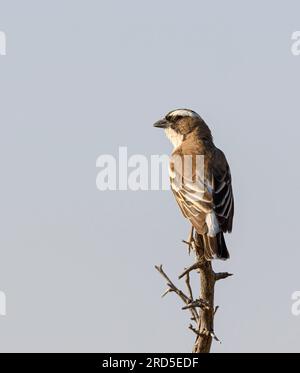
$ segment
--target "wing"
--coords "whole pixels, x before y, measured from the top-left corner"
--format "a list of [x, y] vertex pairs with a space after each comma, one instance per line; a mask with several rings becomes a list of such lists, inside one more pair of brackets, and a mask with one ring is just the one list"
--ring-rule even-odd
[[213, 197], [211, 193], [211, 182], [205, 179], [204, 174], [204, 164], [200, 162], [204, 159], [197, 159], [197, 155], [184, 156], [175, 153], [170, 162], [170, 184], [176, 200], [184, 216], [188, 218], [199, 234], [203, 234], [207, 233], [206, 216], [213, 208]]
[[230, 170], [225, 157], [221, 151], [216, 148], [211, 155], [204, 156], [203, 163], [194, 154], [187, 159], [181, 155], [181, 162], [178, 162], [178, 157], [171, 159], [170, 166], [170, 176], [171, 188], [178, 204], [183, 214], [193, 225], [199, 234], [204, 234], [208, 232], [207, 222], [209, 221], [210, 231], [215, 232], [222, 230], [224, 232], [231, 231], [232, 227], [233, 211], [233, 199]]
[[231, 232], [232, 228], [234, 212], [234, 200], [233, 195], [231, 174], [230, 169], [225, 156], [222, 151], [216, 148], [212, 164], [213, 188], [213, 192], [212, 192], [214, 208], [218, 221], [223, 232]]

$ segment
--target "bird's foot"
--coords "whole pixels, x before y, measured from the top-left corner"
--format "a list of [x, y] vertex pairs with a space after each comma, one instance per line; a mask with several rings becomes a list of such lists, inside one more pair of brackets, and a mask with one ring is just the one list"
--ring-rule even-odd
[[187, 241], [186, 240], [182, 240], [182, 242], [188, 245], [188, 253], [190, 254], [192, 250], [193, 250], [195, 249], [194, 245], [195, 245], [194, 233], [194, 229], [192, 226], [190, 234]]

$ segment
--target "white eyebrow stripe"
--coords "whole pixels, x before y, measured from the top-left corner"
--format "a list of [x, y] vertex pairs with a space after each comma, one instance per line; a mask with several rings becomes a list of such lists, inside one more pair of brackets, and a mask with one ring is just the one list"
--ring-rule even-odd
[[167, 116], [175, 117], [178, 116], [187, 116], [196, 118], [200, 118], [200, 116], [195, 112], [190, 110], [184, 109], [178, 109], [169, 113]]

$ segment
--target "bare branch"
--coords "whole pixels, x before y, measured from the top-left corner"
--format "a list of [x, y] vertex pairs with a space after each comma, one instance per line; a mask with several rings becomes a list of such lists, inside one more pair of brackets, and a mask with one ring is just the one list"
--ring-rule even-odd
[[182, 308], [183, 310], [193, 308], [198, 308], [196, 307], [203, 309], [209, 310], [210, 308], [209, 304], [205, 301], [201, 299], [197, 299], [183, 307]]
[[197, 330], [194, 328], [192, 324], [190, 324], [189, 327], [189, 329], [193, 331], [197, 336], [201, 336], [201, 333]]
[[[191, 314], [191, 319], [195, 324], [194, 326], [190, 323], [189, 328], [196, 336], [193, 348], [193, 352], [198, 353], [206, 353], [210, 352], [212, 340], [214, 340], [221, 343], [214, 331], [214, 317], [219, 307], [219, 306], [214, 307], [215, 282], [233, 275], [227, 272], [214, 273], [212, 266], [212, 261], [204, 259], [204, 254], [203, 237], [196, 232], [194, 237], [192, 233], [188, 241], [184, 242], [189, 245], [189, 249], [194, 247], [195, 259], [195, 263], [189, 267], [184, 269], [183, 273], [179, 276], [179, 280], [185, 277], [185, 281], [187, 289], [187, 294], [186, 294], [178, 288], [174, 284], [163, 270], [162, 265], [154, 267], [163, 276], [167, 283], [168, 288], [163, 294], [162, 296], [172, 292], [176, 293], [184, 303], [183, 310], [188, 310]], [[190, 280], [190, 272], [196, 269], [200, 277], [200, 295], [198, 299], [194, 299], [193, 292]]]
[[158, 266], [155, 266], [155, 267], [160, 274], [167, 280], [167, 285], [169, 286], [170, 290], [175, 292], [184, 302], [188, 304], [191, 301], [189, 297], [183, 293], [180, 289], [177, 288], [174, 284], [169, 278], [163, 270], [162, 265]]
[[233, 274], [226, 272], [221, 272], [219, 273], [215, 273], [215, 281], [216, 281], [227, 278], [228, 277], [233, 275]]
[[[179, 289], [175, 286], [175, 285], [170, 279], [164, 271], [162, 267], [162, 265], [158, 266], [155, 266], [156, 270], [167, 280], [167, 285], [169, 288], [164, 292], [162, 296], [164, 296], [168, 293], [171, 292], [175, 292], [181, 299], [185, 304], [190, 304], [192, 301], [192, 299], [191, 299]], [[196, 310], [191, 308], [190, 311], [193, 319], [198, 320], [199, 316]]]
[[193, 296], [192, 289], [190, 283], [190, 277], [188, 272], [186, 275], [186, 285], [188, 289], [190, 299], [193, 301]]
[[200, 268], [200, 267], [203, 263], [202, 259], [201, 261], [199, 261], [191, 265], [191, 266], [184, 270], [184, 271], [178, 278], [180, 279], [187, 275], [189, 273], [193, 270], [195, 270], [199, 268]]
[[165, 297], [167, 294], [173, 291], [171, 288], [168, 288], [161, 296], [161, 298]]

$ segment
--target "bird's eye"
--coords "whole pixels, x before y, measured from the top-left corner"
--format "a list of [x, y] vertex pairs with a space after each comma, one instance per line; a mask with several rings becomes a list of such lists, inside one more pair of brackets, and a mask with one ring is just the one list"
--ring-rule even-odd
[[167, 115], [166, 117], [166, 121], [167, 120], [170, 122], [175, 123], [179, 120], [183, 118], [183, 116], [181, 115], [175, 115], [177, 116], [171, 115]]
[[183, 116], [179, 115], [177, 115], [177, 116], [173, 118], [173, 122], [175, 123], [179, 121], [179, 120], [183, 118]]

